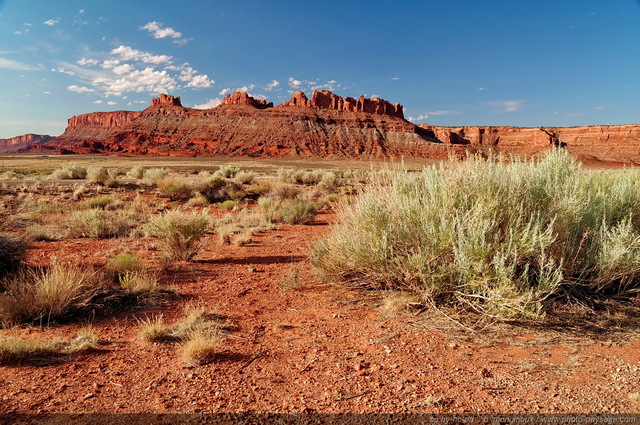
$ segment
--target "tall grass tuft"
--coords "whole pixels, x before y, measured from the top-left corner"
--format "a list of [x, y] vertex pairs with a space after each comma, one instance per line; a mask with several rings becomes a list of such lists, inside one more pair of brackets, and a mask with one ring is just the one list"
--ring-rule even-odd
[[156, 238], [158, 246], [168, 260], [183, 260], [190, 261], [196, 253], [200, 241], [207, 231], [210, 225], [210, 221], [207, 215], [195, 213], [190, 214], [177, 211], [172, 211], [152, 218], [145, 228], [145, 233], [149, 236]]
[[465, 302], [488, 314], [504, 318], [520, 317], [542, 319], [545, 314], [543, 301], [561, 290], [580, 297], [623, 293], [640, 288], [640, 172], [633, 170], [610, 171], [585, 171], [565, 150], [554, 150], [538, 161], [506, 161], [476, 157], [450, 168], [432, 166], [414, 174], [401, 170], [378, 174], [353, 203], [340, 205], [338, 222], [331, 235], [317, 246], [312, 255], [313, 264], [331, 281], [374, 288], [409, 290], [431, 299], [446, 299]]

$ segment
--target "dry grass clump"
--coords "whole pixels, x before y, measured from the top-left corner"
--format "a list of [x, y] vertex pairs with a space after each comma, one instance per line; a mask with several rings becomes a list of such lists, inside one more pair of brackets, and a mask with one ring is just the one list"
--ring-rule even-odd
[[55, 170], [48, 178], [52, 180], [57, 180], [80, 179], [85, 179], [87, 175], [87, 170], [86, 168], [74, 163], [64, 164], [60, 169]]
[[251, 242], [252, 236], [257, 233], [275, 228], [275, 226], [266, 219], [263, 214], [253, 211], [243, 210], [236, 214], [229, 214], [215, 220], [214, 225], [216, 232], [219, 236], [221, 243], [232, 243], [236, 245], [241, 246]]
[[127, 170], [126, 176], [133, 179], [142, 179], [146, 170], [145, 167], [138, 165], [132, 167], [128, 172]]
[[201, 240], [208, 230], [210, 223], [208, 216], [203, 213], [186, 213], [178, 211], [171, 211], [152, 218], [144, 228], [145, 234], [155, 238], [158, 246], [168, 261], [179, 260], [189, 261], [195, 256]]
[[244, 185], [252, 183], [254, 179], [255, 175], [251, 172], [239, 171], [234, 177], [234, 181], [238, 184]]
[[97, 238], [120, 237], [127, 236], [130, 230], [136, 226], [136, 222], [132, 216], [120, 211], [116, 212], [99, 210], [100, 209], [92, 209], [84, 211], [76, 211], [65, 223], [67, 237], [74, 238], [86, 237], [91, 238]]
[[339, 208], [339, 221], [330, 237], [322, 242], [313, 252], [313, 262], [330, 281], [381, 289], [399, 289], [415, 292], [428, 299], [463, 303], [494, 317], [542, 319], [545, 315], [544, 300], [564, 293], [582, 300], [632, 293], [640, 287], [640, 172], [633, 170], [599, 172], [585, 171], [564, 150], [554, 150], [536, 162], [513, 161], [509, 162], [472, 158], [451, 168], [430, 167], [415, 175], [403, 170], [380, 173], [355, 201]]
[[140, 337], [145, 341], [152, 343], [160, 343], [177, 342], [181, 344], [181, 351], [184, 361], [188, 363], [204, 364], [214, 359], [215, 355], [219, 352], [227, 325], [221, 321], [220, 316], [200, 306], [186, 305], [184, 311], [183, 318], [171, 326], [165, 325], [162, 314], [150, 319], [142, 320], [140, 326]]
[[142, 177], [146, 183], [150, 185], [154, 185], [160, 180], [168, 176], [169, 172], [167, 170], [158, 168], [153, 168], [149, 169], [144, 169]]
[[0, 340], [0, 363], [39, 362], [37, 361], [55, 359], [87, 351], [96, 347], [98, 343], [98, 336], [91, 328], [83, 328], [78, 333], [76, 337], [70, 340], [62, 340], [58, 339], [46, 341], [33, 341], [13, 336], [9, 336]]
[[161, 196], [167, 197], [173, 201], [185, 201], [192, 197], [194, 190], [190, 183], [183, 179], [171, 177], [165, 177], [156, 181], [156, 185]]
[[314, 220], [317, 214], [317, 210], [316, 206], [313, 202], [306, 199], [290, 199], [278, 200], [264, 197], [257, 200], [262, 212], [267, 220], [273, 223], [302, 224], [306, 224]]
[[240, 173], [240, 168], [236, 167], [229, 166], [225, 166], [223, 165], [215, 172], [213, 176], [216, 177], [221, 177], [229, 179], [230, 178], [234, 178], [239, 171]]
[[26, 242], [22, 239], [17, 237], [3, 234], [0, 234], [0, 277], [4, 276], [18, 269], [26, 254], [27, 246]]
[[115, 201], [112, 197], [104, 195], [105, 196], [101, 196], [87, 200], [86, 203], [87, 207], [91, 209], [105, 209]]
[[68, 314], [73, 311], [89, 306], [98, 295], [107, 291], [110, 287], [109, 283], [101, 273], [92, 268], [55, 262], [49, 268], [25, 269], [1, 282], [5, 292], [0, 293], [0, 322], [4, 326], [11, 326], [19, 323], [43, 321], [48, 322]]

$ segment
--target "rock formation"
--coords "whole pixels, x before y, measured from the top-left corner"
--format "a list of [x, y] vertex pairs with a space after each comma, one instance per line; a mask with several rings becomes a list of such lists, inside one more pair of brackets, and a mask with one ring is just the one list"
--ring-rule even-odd
[[368, 99], [361, 95], [357, 100], [351, 97], [347, 97], [343, 98], [327, 90], [313, 91], [311, 100], [308, 99], [304, 93], [300, 91], [296, 91], [288, 102], [284, 102], [281, 106], [296, 106], [307, 107], [317, 109], [331, 109], [339, 111], [354, 112], [361, 112], [379, 115], [387, 115], [399, 118], [404, 119], [403, 108], [399, 103], [393, 104], [385, 100], [377, 98]]
[[64, 134], [31, 149], [78, 153], [101, 153], [123, 155], [222, 156], [283, 157], [330, 157], [370, 158], [419, 157], [436, 159], [461, 158], [470, 153], [532, 155], [556, 146], [563, 146], [579, 158], [640, 164], [640, 125], [575, 127], [568, 128], [466, 127], [417, 126], [403, 119], [403, 106], [380, 99], [342, 97], [325, 90], [314, 91], [310, 100], [302, 91], [295, 92], [289, 101], [275, 107], [269, 102], [254, 98], [242, 91], [229, 95], [215, 108], [204, 110], [182, 107], [178, 97], [163, 95], [153, 100], [151, 106], [142, 111], [97, 112], [72, 117]]
[[53, 136], [33, 134], [27, 134], [6, 139], [0, 139], [0, 153], [19, 153], [24, 151], [30, 147], [45, 143], [53, 138]]
[[233, 95], [227, 94], [225, 98], [221, 101], [221, 105], [245, 105], [252, 106], [259, 109], [263, 109], [273, 107], [273, 103], [260, 99], [256, 99], [248, 95], [248, 93], [242, 91], [240, 92], [234, 92]]

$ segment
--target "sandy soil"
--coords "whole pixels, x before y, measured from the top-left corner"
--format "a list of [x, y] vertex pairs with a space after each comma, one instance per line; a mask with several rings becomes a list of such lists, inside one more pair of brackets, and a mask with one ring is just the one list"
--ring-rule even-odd
[[[28, 337], [73, 337], [80, 326], [90, 323], [101, 338], [98, 349], [50, 364], [0, 365], [0, 413], [98, 412], [316, 412], [549, 413], [577, 413], [640, 412], [640, 339], [634, 336], [595, 339], [516, 327], [499, 335], [489, 330], [471, 337], [455, 326], [440, 326], [439, 313], [430, 311], [388, 318], [375, 308], [375, 295], [321, 284], [307, 258], [314, 244], [329, 231], [334, 214], [324, 213], [311, 225], [288, 225], [257, 235], [251, 244], [241, 247], [220, 244], [216, 235], [209, 235], [194, 263], [176, 263], [164, 278], [181, 296], [155, 309], [124, 312], [114, 317], [86, 318], [85, 322], [1, 331], [0, 337], [10, 333]], [[198, 367], [183, 364], [176, 345], [155, 345], [143, 342], [138, 336], [140, 319], [162, 311], [168, 324], [180, 316], [183, 304], [195, 301], [215, 310], [234, 326], [213, 362]], [[30, 264], [46, 264], [54, 254], [65, 259], [101, 265], [125, 247], [156, 265], [160, 255], [149, 238], [100, 240], [84, 239], [34, 243], [27, 258]], [[288, 289], [286, 282], [294, 273], [300, 278], [301, 287]]]

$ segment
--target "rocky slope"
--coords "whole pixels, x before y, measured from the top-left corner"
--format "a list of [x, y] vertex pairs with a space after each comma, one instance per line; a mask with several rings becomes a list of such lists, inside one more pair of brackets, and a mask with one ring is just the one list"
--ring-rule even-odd
[[0, 153], [18, 153], [23, 151], [32, 146], [38, 145], [46, 142], [52, 139], [54, 137], [47, 135], [30, 134], [32, 133], [5, 139], [0, 139]]
[[325, 90], [313, 92], [310, 100], [302, 91], [295, 92], [289, 101], [275, 107], [271, 102], [253, 98], [243, 91], [227, 95], [217, 107], [205, 110], [184, 108], [179, 98], [162, 94], [145, 110], [136, 112], [124, 111], [91, 113], [72, 117], [64, 134], [31, 150], [55, 149], [60, 153], [101, 153], [127, 155], [220, 156], [318, 157], [387, 158], [407, 156], [441, 159], [462, 157], [469, 153], [500, 153], [520, 155], [536, 154], [553, 146], [564, 146], [581, 159], [614, 162], [640, 163], [640, 125], [574, 127], [569, 128], [464, 127], [417, 126], [405, 120], [402, 105], [378, 99], [342, 97]]

